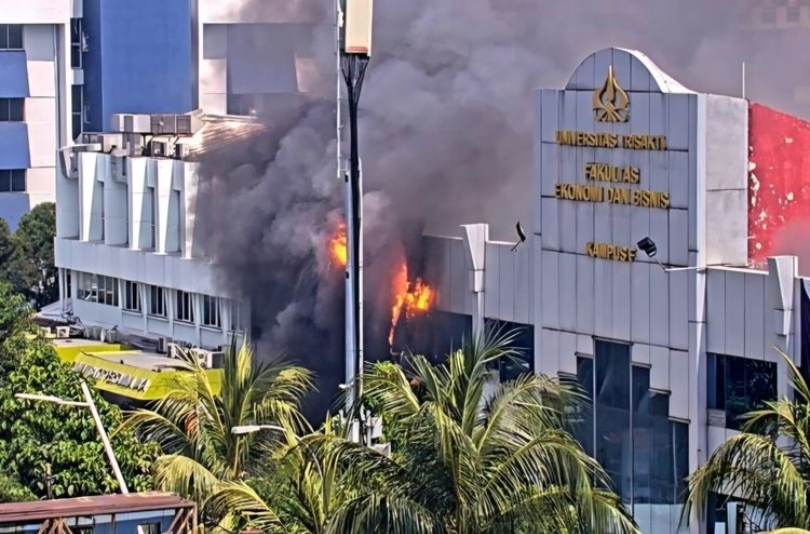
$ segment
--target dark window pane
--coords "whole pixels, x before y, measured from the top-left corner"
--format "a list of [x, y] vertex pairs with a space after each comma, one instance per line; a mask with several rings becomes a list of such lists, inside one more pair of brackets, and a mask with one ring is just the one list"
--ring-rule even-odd
[[11, 192], [11, 170], [0, 170], [0, 192]]
[[81, 68], [82, 64], [82, 60], [81, 49], [77, 46], [71, 46], [71, 68]]
[[82, 109], [82, 105], [83, 87], [80, 85], [71, 85], [71, 106], [72, 112], [77, 113], [81, 113]]
[[75, 113], [72, 116], [72, 131], [73, 139], [75, 139], [81, 135], [82, 129], [82, 125], [81, 114]]
[[26, 191], [26, 170], [19, 169], [11, 171], [11, 187], [12, 191], [17, 192], [22, 192]]
[[0, 49], [9, 49], [8, 34], [8, 25], [0, 25]]
[[593, 360], [588, 358], [577, 358], [577, 374], [578, 384], [581, 389], [587, 396], [587, 401], [580, 407], [579, 412], [576, 418], [577, 422], [574, 429], [574, 433], [582, 447], [589, 456], [594, 456], [594, 450], [593, 444], [594, 438], [594, 408], [593, 403], [594, 375], [593, 377], [594, 367]]
[[24, 104], [25, 100], [21, 98], [15, 98], [9, 100], [9, 112], [10, 120], [20, 122], [24, 120]]
[[23, 49], [23, 30], [22, 25], [8, 25], [8, 49], [19, 50]]
[[685, 502], [687, 487], [687, 478], [689, 474], [689, 443], [688, 436], [689, 432], [688, 423], [672, 422], [673, 441], [675, 449], [675, 453], [674, 457], [675, 465], [674, 471], [677, 503], [681, 503]]
[[800, 21], [800, 6], [788, 6], [786, 9], [786, 17], [788, 22], [795, 23]]
[[595, 342], [596, 391], [595, 416], [596, 423], [595, 442], [596, 457], [612, 479], [614, 491], [621, 496], [624, 502], [629, 502], [632, 490], [631, 484], [632, 472], [632, 435], [630, 431], [631, 379], [630, 347], [626, 345], [597, 341]]
[[80, 44], [81, 33], [82, 27], [82, 18], [71, 18], [71, 44], [77, 45]]
[[5, 122], [10, 121], [10, 104], [9, 99], [0, 99], [0, 121]]

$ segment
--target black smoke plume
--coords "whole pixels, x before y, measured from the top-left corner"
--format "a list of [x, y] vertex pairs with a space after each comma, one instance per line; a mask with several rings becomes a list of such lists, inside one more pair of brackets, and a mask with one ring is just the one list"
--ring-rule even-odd
[[[366, 191], [366, 316], [370, 358], [386, 356], [391, 272], [406, 256], [412, 269], [418, 269], [420, 232], [454, 234], [461, 223], [490, 222], [493, 237], [511, 241], [515, 220], [532, 221], [534, 90], [541, 87], [560, 87], [584, 56], [606, 45], [640, 49], [692, 90], [740, 94], [742, 61], [749, 63], [748, 96], [802, 115], [806, 111], [793, 102], [794, 88], [807, 82], [810, 54], [803, 53], [808, 36], [794, 32], [751, 32], [744, 28], [751, 13], [739, 12], [735, 2], [720, 0], [413, 0], [375, 2], [375, 46], [361, 102], [361, 150]], [[293, 54], [311, 67], [298, 70], [297, 88], [306, 85], [307, 95], [280, 95], [261, 117], [264, 129], [201, 157], [204, 184], [199, 193], [197, 233], [205, 236], [205, 252], [218, 264], [222, 285], [252, 299], [259, 341], [268, 348], [310, 366], [322, 375], [322, 400], [330, 396], [343, 375], [343, 273], [331, 261], [326, 245], [343, 216], [343, 189], [336, 177], [332, 3], [328, 0], [285, 1], [283, 11], [264, 0], [246, 0], [239, 10], [258, 21], [267, 20], [269, 8], [275, 21], [295, 23]], [[278, 54], [273, 38], [232, 40], [245, 49], [230, 58]], [[251, 64], [258, 77], [272, 72], [273, 64]]]

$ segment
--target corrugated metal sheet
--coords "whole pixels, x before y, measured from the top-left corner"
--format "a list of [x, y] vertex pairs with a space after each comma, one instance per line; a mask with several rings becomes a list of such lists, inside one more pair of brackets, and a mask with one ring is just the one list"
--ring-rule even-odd
[[212, 152], [226, 149], [230, 146], [265, 131], [266, 126], [255, 120], [231, 117], [214, 118], [206, 117], [204, 126], [188, 141], [189, 151], [189, 157], [193, 159]]
[[32, 522], [43, 521], [54, 518], [84, 517], [98, 515], [131, 513], [164, 510], [190, 509], [194, 507], [194, 503], [173, 494], [158, 492], [148, 492], [125, 495], [121, 494], [74, 498], [0, 504], [0, 525], [17, 524]]

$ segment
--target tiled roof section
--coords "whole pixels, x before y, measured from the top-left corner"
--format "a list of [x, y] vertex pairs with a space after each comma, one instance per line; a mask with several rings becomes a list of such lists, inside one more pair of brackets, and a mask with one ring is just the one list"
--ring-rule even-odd
[[209, 155], [228, 148], [235, 144], [241, 143], [245, 139], [265, 131], [267, 126], [252, 117], [222, 116], [207, 115], [203, 117], [204, 125], [195, 135], [185, 141], [189, 147], [189, 159], [193, 160], [205, 155]]

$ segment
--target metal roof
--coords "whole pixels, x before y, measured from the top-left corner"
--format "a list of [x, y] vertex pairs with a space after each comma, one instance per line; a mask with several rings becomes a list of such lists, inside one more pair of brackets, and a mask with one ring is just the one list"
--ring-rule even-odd
[[72, 498], [0, 504], [0, 525], [11, 524], [31, 523], [56, 518], [67, 518], [166, 510], [188, 509], [196, 506], [193, 502], [182, 498], [174, 494], [159, 492], [147, 492], [143, 493], [105, 495], [99, 496]]

